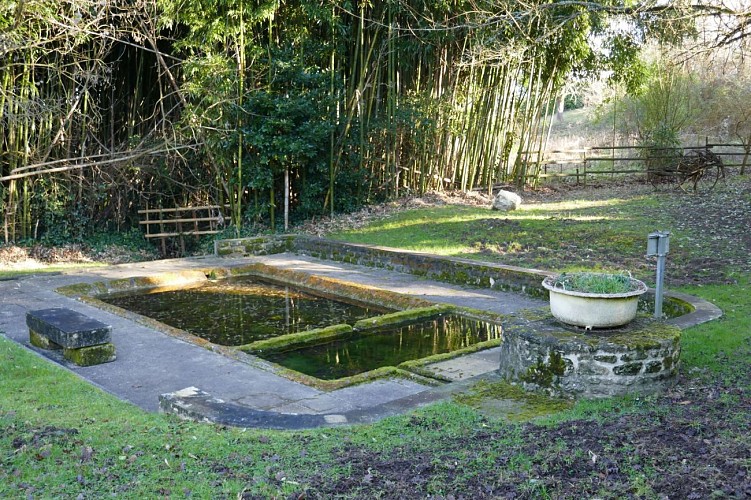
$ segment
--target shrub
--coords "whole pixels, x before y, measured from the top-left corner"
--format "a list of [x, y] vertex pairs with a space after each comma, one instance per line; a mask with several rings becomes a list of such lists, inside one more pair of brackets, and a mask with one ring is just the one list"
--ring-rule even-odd
[[561, 288], [565, 290], [587, 293], [610, 294], [624, 293], [636, 290], [637, 288], [630, 275], [624, 274], [581, 273], [563, 273], [554, 281], [553, 285], [557, 288]]

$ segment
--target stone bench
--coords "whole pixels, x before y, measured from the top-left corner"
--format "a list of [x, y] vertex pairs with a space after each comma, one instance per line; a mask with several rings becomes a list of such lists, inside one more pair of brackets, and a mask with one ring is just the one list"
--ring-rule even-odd
[[111, 342], [111, 326], [107, 325], [77, 312], [63, 308], [53, 308], [26, 312], [26, 323], [29, 328], [30, 344], [43, 349], [62, 349], [64, 358], [80, 366], [90, 366], [116, 360], [115, 347]]

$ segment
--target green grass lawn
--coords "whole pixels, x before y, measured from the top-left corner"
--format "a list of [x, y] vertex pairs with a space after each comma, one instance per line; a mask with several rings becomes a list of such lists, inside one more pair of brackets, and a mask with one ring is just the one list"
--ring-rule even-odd
[[[550, 269], [571, 270], [595, 262], [595, 266], [620, 267], [629, 263], [639, 268], [638, 259], [642, 260], [647, 233], [630, 214], [646, 200], [608, 200], [597, 202], [584, 201], [525, 206], [520, 210], [509, 213], [493, 212], [480, 207], [441, 206], [404, 212], [355, 232], [333, 234], [332, 238], [353, 242], [388, 246], [480, 260]], [[611, 248], [622, 248], [617, 259], [601, 259], [599, 254], [612, 253]]]
[[[751, 491], [750, 397], [751, 353], [751, 280], [738, 253], [750, 248], [698, 247], [691, 243], [702, 235], [690, 224], [674, 229], [669, 267], [680, 290], [708, 299], [726, 311], [722, 319], [684, 331], [680, 386], [666, 395], [616, 398], [567, 404], [537, 396], [520, 397], [516, 422], [487, 416], [471, 406], [516, 394], [509, 386], [479, 386], [461, 402], [446, 402], [371, 425], [293, 432], [229, 428], [181, 421], [171, 416], [148, 414], [105, 393], [12, 342], [0, 337], [0, 497], [67, 498], [134, 497], [261, 498], [271, 497], [356, 498], [448, 496], [478, 498], [511, 495], [522, 498], [559, 498], [688, 497], [742, 498]], [[517, 213], [501, 214], [478, 208], [444, 206], [404, 212], [355, 232], [334, 235], [341, 239], [551, 269], [597, 268], [630, 270], [648, 280], [652, 267], [643, 257], [648, 232], [676, 227], [675, 201], [662, 195], [641, 194], [610, 199], [585, 198], [532, 204]], [[731, 265], [697, 267], [706, 251]]]

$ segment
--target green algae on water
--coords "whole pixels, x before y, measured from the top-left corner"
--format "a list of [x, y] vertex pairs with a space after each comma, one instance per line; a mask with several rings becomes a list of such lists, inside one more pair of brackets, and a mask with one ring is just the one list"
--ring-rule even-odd
[[457, 315], [447, 315], [424, 319], [407, 324], [381, 328], [373, 331], [355, 333], [347, 337], [333, 342], [280, 352], [260, 353], [261, 357], [290, 369], [321, 379], [330, 380], [351, 376], [386, 366], [397, 366], [406, 361], [423, 358], [462, 349], [479, 343], [501, 338], [502, 326]]
[[159, 321], [173, 327], [181, 329], [215, 344], [230, 346], [244, 345], [256, 341], [328, 326], [340, 323], [353, 323], [361, 319], [391, 311], [387, 309], [355, 302], [333, 299], [300, 291], [290, 286], [275, 284], [252, 277], [242, 276], [220, 280], [205, 282], [196, 286], [154, 293], [117, 294], [99, 297], [105, 302]]

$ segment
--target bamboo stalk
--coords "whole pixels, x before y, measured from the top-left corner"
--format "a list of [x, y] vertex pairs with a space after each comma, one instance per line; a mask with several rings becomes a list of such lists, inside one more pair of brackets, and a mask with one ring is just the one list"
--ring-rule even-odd
[[[234, 196], [229, 199], [232, 206], [232, 215], [236, 236], [239, 238], [242, 224], [242, 199], [244, 188], [242, 180], [243, 162], [243, 135], [241, 132], [238, 136], [238, 144], [236, 153], [237, 183], [235, 190]], [[237, 64], [238, 78], [237, 93], [238, 91], [237, 104], [238, 110], [242, 110], [243, 106], [243, 97], [245, 90], [245, 31], [243, 1], [240, 0], [239, 10], [240, 26], [239, 41], [237, 45]], [[241, 130], [243, 125], [242, 113], [238, 111], [238, 117], [237, 128]]]
[[[332, 126], [329, 134], [329, 189], [328, 194], [324, 201], [323, 209], [324, 213], [326, 209], [326, 201], [330, 200], [330, 214], [333, 218], [335, 211], [335, 151], [335, 127]], [[329, 91], [332, 98], [336, 95], [335, 83], [336, 79], [336, 67], [335, 63], [336, 59], [336, 29], [331, 29], [331, 40], [330, 63], [329, 67], [330, 75], [330, 84]], [[329, 109], [330, 118], [335, 112], [334, 123], [338, 123], [339, 116], [339, 99], [336, 99], [334, 109]], [[335, 6], [332, 6], [332, 20], [335, 15]]]

